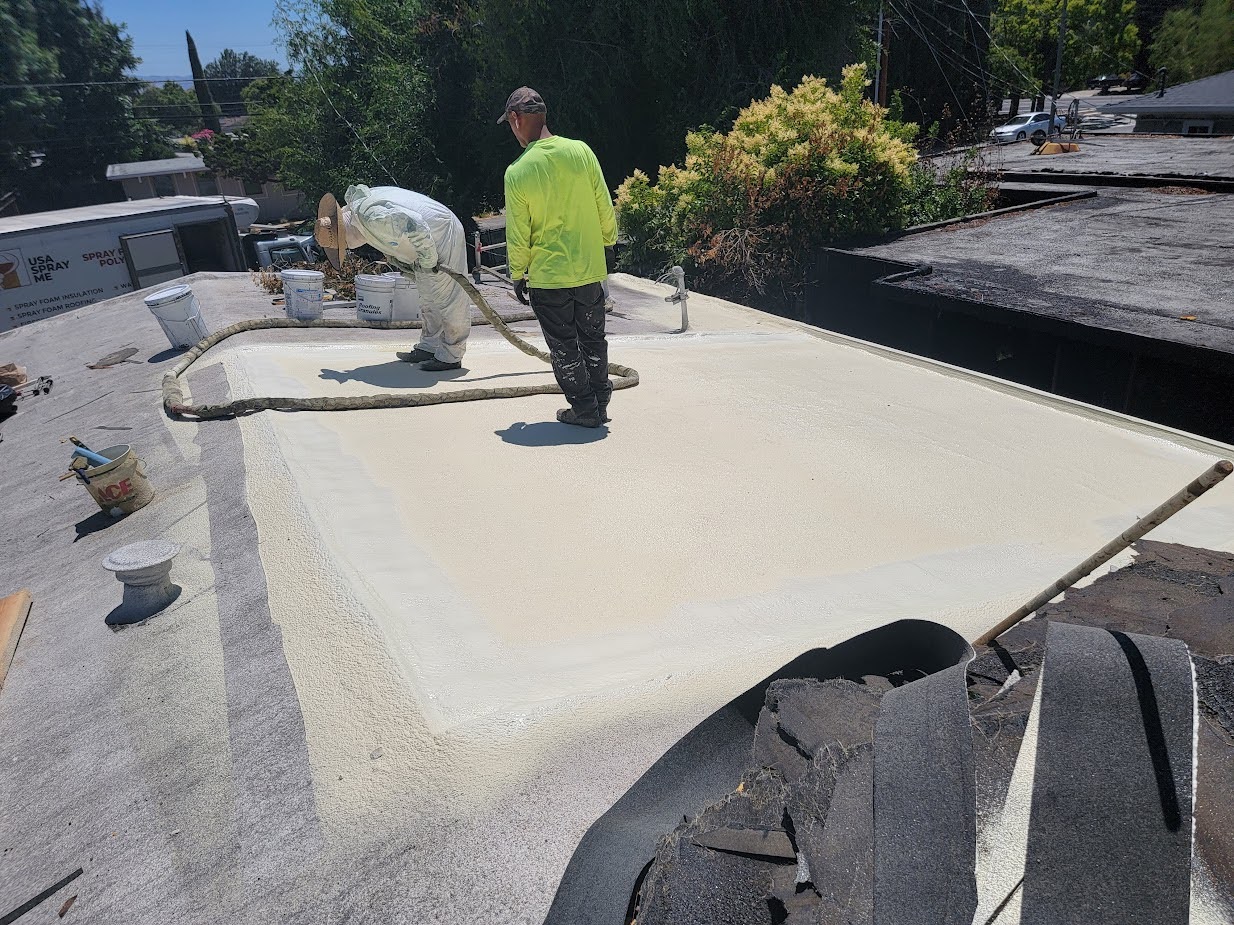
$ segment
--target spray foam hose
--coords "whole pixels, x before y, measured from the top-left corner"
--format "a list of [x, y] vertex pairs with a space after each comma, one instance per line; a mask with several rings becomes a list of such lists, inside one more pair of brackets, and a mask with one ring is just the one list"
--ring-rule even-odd
[[[557, 383], [469, 389], [429, 393], [425, 392], [339, 397], [295, 398], [263, 397], [240, 399], [216, 405], [186, 405], [179, 377], [200, 357], [218, 343], [234, 335], [248, 331], [281, 328], [374, 328], [372, 323], [340, 319], [300, 320], [285, 318], [264, 318], [238, 322], [208, 336], [191, 349], [181, 361], [164, 375], [162, 387], [164, 409], [174, 417], [190, 416], [200, 420], [220, 418], [266, 410], [304, 411], [333, 411], [398, 408], [492, 399], [563, 393]], [[463, 288], [484, 317], [508, 342], [522, 352], [550, 364], [550, 355], [521, 338], [490, 306], [465, 275], [440, 267]], [[610, 362], [608, 366], [614, 389], [631, 388], [639, 383], [639, 373], [632, 368]], [[375, 327], [397, 330], [422, 328], [421, 321], [385, 322]], [[512, 317], [512, 321], [534, 320], [534, 313], [522, 313]]]

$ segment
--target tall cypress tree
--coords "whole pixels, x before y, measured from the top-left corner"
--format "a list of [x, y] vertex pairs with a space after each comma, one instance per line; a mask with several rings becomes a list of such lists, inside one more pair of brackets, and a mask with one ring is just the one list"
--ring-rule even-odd
[[221, 110], [213, 100], [194, 41], [190, 33], [186, 29], [186, 37], [189, 57], [195, 91], [201, 111], [203, 121], [206, 127], [217, 134], [222, 132], [220, 121]]

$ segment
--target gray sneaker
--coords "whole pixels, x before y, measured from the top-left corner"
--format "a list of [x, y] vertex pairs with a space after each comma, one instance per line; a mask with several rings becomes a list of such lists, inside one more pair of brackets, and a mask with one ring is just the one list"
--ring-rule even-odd
[[434, 359], [434, 354], [430, 352], [417, 348], [411, 351], [405, 352], [397, 352], [396, 357], [401, 361], [411, 363], [420, 363]]

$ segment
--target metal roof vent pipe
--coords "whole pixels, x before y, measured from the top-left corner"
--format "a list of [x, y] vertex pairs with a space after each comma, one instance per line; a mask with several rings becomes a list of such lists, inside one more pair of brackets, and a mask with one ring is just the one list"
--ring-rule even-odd
[[1164, 67], [1159, 68], [1157, 73], [1158, 79], [1158, 90], [1157, 97], [1160, 98], [1164, 96], [1166, 91], [1166, 81], [1167, 69]]
[[182, 589], [170, 581], [170, 572], [173, 560], [180, 550], [180, 545], [164, 540], [154, 540], [129, 544], [114, 551], [103, 560], [103, 568], [113, 572], [124, 587], [122, 602], [107, 615], [105, 622], [109, 625], [121, 625], [141, 622], [161, 612], [178, 598]]
[[688, 328], [688, 314], [687, 303], [689, 295], [685, 280], [685, 274], [682, 266], [674, 266], [658, 279], [659, 284], [670, 280], [676, 287], [676, 292], [664, 299], [669, 303], [679, 302], [681, 306], [681, 329], [672, 333], [684, 333]]

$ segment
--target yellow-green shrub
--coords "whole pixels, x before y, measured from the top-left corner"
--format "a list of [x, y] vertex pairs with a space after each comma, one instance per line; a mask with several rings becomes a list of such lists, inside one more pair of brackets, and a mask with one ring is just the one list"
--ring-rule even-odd
[[769, 96], [742, 110], [729, 132], [699, 131], [687, 135], [684, 165], [662, 167], [656, 184], [638, 171], [618, 188], [617, 209], [622, 231], [631, 240], [624, 257], [627, 268], [651, 273], [674, 263], [685, 263], [705, 279], [762, 292], [769, 282], [793, 290], [803, 278], [803, 264], [812, 250], [851, 237], [883, 233], [901, 226], [904, 197], [916, 155], [910, 144], [917, 127], [889, 120], [886, 110], [865, 99], [865, 65], [847, 67], [836, 90], [821, 79], [808, 76], [791, 92], [774, 85]]

